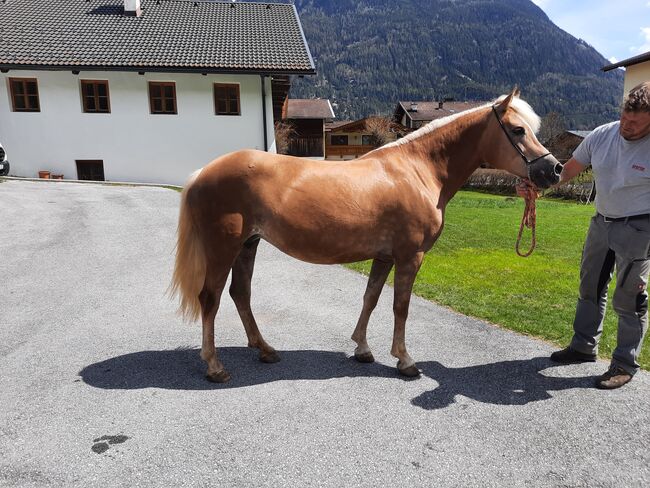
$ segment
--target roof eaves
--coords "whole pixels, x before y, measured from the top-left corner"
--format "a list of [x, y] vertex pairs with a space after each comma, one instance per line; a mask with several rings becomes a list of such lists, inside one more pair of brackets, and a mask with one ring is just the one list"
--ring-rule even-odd
[[96, 71], [139, 72], [158, 72], [181, 73], [202, 73], [235, 74], [293, 75], [312, 75], [316, 73], [315, 70], [303, 70], [271, 68], [245, 68], [239, 69], [207, 67], [190, 67], [156, 66], [125, 66], [103, 65], [49, 65], [41, 64], [37, 65], [23, 64], [14, 64], [0, 63], [0, 70], [4, 72], [11, 70], [57, 71]]
[[292, 4], [293, 9], [294, 13], [302, 38], [304, 46], [306, 50], [313, 73], [309, 74], [315, 74], [316, 72], [315, 64], [307, 42], [306, 38], [295, 4]]
[[644, 62], [650, 60], [650, 51], [645, 53], [641, 54], [616, 63], [605, 66], [600, 69], [605, 72], [621, 67], [625, 67], [630, 66]]
[[[409, 119], [413, 120], [413, 118], [411, 115], [412, 112], [406, 107], [404, 106], [404, 102], [400, 101], [399, 102], [399, 107], [401, 107], [405, 114]], [[406, 102], [409, 103], [411, 102]]]
[[334, 112], [333, 108], [329, 99], [327, 99], [327, 103], [331, 114], [331, 117], [329, 118], [333, 119], [337, 117], [336, 116]]

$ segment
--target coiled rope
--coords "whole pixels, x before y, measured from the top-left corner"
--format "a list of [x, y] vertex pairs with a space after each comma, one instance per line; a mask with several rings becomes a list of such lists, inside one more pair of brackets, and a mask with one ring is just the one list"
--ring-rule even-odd
[[[536, 244], [536, 209], [535, 202], [538, 195], [537, 190], [533, 185], [526, 185], [524, 192], [525, 208], [520, 226], [515, 248], [518, 255], [522, 257], [527, 257], [531, 255], [535, 248]], [[520, 246], [523, 233], [524, 227], [531, 229], [532, 233], [530, 249], [525, 253], [520, 252]]]

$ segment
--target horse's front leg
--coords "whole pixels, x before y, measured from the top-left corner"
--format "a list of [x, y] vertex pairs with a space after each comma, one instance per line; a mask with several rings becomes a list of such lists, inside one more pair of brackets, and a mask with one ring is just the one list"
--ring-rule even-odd
[[367, 342], [366, 332], [370, 316], [377, 304], [382, 289], [393, 265], [393, 260], [382, 261], [375, 259], [372, 264], [367, 286], [363, 299], [363, 307], [355, 329], [351, 338], [357, 345], [354, 354], [356, 361], [368, 363], [375, 361]]
[[393, 307], [395, 320], [393, 341], [391, 350], [391, 354], [398, 359], [397, 367], [400, 374], [411, 377], [419, 376], [420, 372], [414, 361], [407, 352], [405, 341], [405, 327], [413, 284], [422, 262], [424, 254], [423, 252], [419, 252], [408, 259], [402, 260], [396, 260], [396, 264], [394, 284], [394, 303]]

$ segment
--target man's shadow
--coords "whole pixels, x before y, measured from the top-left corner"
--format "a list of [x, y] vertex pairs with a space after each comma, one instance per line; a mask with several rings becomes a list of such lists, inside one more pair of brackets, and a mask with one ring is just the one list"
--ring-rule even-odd
[[419, 363], [422, 373], [438, 382], [439, 386], [433, 390], [424, 392], [411, 401], [413, 405], [429, 410], [444, 408], [456, 402], [456, 396], [461, 395], [483, 403], [502, 405], [520, 405], [552, 398], [550, 392], [578, 388], [593, 388], [595, 376], [561, 377], [543, 374], [543, 370], [558, 365], [546, 357], [538, 357], [527, 360], [516, 360], [456, 368], [448, 368], [436, 361]]
[[[171, 350], [137, 352], [114, 357], [85, 367], [78, 373], [86, 384], [102, 389], [131, 389], [156, 388], [179, 390], [215, 390], [239, 388], [279, 381], [305, 380], [321, 380], [350, 377], [380, 377], [403, 381], [394, 367], [379, 363], [365, 364], [359, 363], [342, 352], [311, 350], [279, 351], [282, 361], [274, 364], [265, 364], [257, 360], [257, 351], [244, 347], [219, 347], [220, 358], [232, 374], [231, 382], [223, 384], [210, 383], [204, 378], [205, 366], [196, 348], [182, 348]], [[563, 378], [543, 375], [541, 371], [553, 365], [548, 358], [506, 361], [460, 368], [448, 368], [435, 361], [418, 363], [424, 375], [440, 383], [436, 389], [422, 393], [410, 402], [414, 405], [428, 410], [444, 408], [454, 403], [458, 394], [481, 402], [502, 405], [519, 405], [552, 398], [549, 392], [575, 388], [590, 388], [594, 377]]]

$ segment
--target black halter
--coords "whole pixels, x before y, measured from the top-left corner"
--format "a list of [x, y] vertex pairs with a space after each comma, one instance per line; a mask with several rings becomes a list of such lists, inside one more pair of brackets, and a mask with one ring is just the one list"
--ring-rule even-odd
[[553, 153], [549, 152], [531, 160], [529, 160], [523, 152], [513, 140], [498, 114], [494, 105], [493, 104], [492, 110], [500, 126], [507, 137], [509, 141], [513, 147], [519, 154], [523, 160], [526, 165], [529, 166], [533, 164], [537, 161], [546, 157]]

